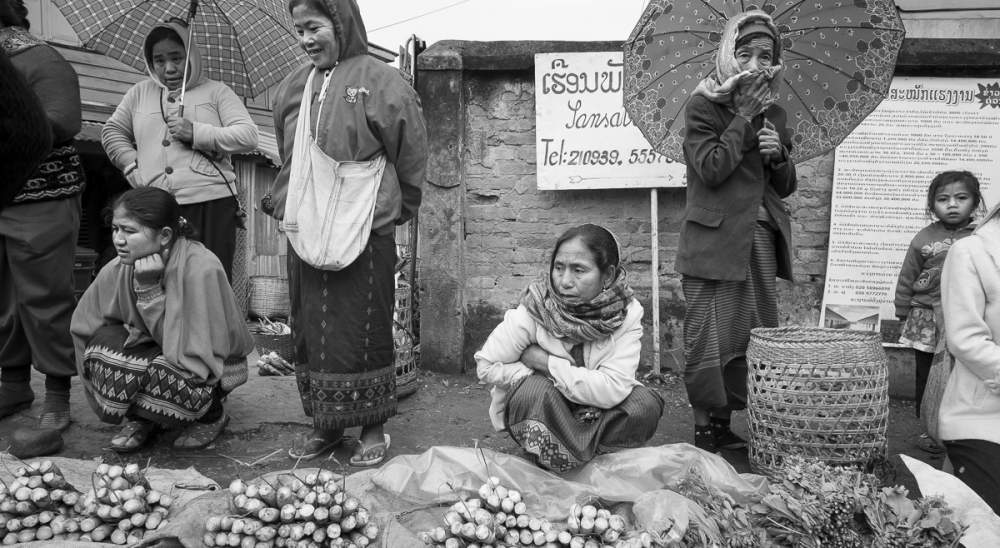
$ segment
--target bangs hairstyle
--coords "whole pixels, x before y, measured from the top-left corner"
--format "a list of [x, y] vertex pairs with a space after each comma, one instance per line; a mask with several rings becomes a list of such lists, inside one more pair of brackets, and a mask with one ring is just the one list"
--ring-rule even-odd
[[980, 186], [980, 182], [976, 176], [968, 171], [944, 171], [935, 176], [931, 182], [928, 188], [926, 208], [929, 216], [934, 217], [934, 205], [937, 193], [945, 186], [952, 183], [962, 183], [966, 189], [973, 197], [973, 211], [981, 214], [985, 214], [985, 210], [984, 199], [981, 192]]
[[607, 229], [594, 224], [584, 224], [567, 230], [557, 240], [550, 259], [550, 275], [553, 269], [555, 256], [563, 244], [575, 238], [579, 238], [591, 253], [598, 268], [602, 275], [609, 267], [613, 267], [613, 275], [617, 275], [620, 264], [620, 254], [617, 241]]

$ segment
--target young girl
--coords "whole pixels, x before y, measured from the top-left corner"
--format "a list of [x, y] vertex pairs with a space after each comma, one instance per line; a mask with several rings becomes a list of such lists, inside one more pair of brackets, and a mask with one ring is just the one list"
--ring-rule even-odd
[[[978, 179], [969, 171], [946, 171], [937, 175], [930, 184], [927, 196], [927, 213], [937, 220], [918, 232], [910, 244], [899, 275], [894, 302], [897, 316], [903, 323], [899, 343], [914, 349], [916, 367], [915, 380], [916, 411], [918, 416], [939, 334], [935, 319], [935, 309], [940, 307], [941, 295], [940, 279], [944, 262], [952, 243], [971, 234], [974, 228], [972, 221], [974, 212], [981, 207], [983, 200]], [[933, 452], [940, 452], [940, 448], [923, 434], [921, 438], [921, 448]]]
[[111, 440], [111, 449], [122, 453], [141, 449], [157, 430], [168, 428], [185, 428], [174, 442], [174, 448], [198, 448], [210, 445], [221, 432], [228, 420], [221, 403], [223, 396], [247, 380], [246, 356], [253, 350], [253, 341], [219, 258], [200, 243], [189, 239], [190, 225], [179, 215], [180, 207], [171, 193], [155, 187], [140, 187], [124, 193], [113, 205], [113, 236], [118, 257], [104, 267], [82, 297], [73, 316], [71, 328], [77, 356], [77, 369], [90, 405], [102, 421], [114, 424], [126, 421], [120, 432]]

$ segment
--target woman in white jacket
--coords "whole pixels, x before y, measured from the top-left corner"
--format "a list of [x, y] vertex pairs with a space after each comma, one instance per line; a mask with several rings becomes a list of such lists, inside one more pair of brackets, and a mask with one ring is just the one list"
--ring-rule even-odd
[[997, 205], [972, 235], [954, 243], [945, 262], [942, 277], [942, 302], [948, 348], [955, 360], [942, 400], [939, 415], [939, 432], [957, 476], [982, 497], [996, 513], [1000, 513], [1000, 420], [1000, 302], [1000, 205]]
[[492, 386], [491, 420], [498, 431], [506, 430], [524, 450], [535, 456], [542, 467], [563, 472], [585, 463], [598, 454], [641, 445], [654, 435], [664, 402], [658, 395], [635, 379], [641, 346], [643, 310], [626, 281], [626, 274], [619, 264], [619, 249], [613, 234], [601, 227], [589, 224], [570, 229], [558, 239], [551, 259], [549, 275], [529, 286], [516, 309], [508, 311], [476, 356], [478, 378]]

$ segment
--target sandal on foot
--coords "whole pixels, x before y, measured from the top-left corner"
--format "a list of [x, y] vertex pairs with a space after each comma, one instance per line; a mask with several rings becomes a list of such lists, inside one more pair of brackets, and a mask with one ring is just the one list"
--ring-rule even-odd
[[332, 439], [324, 437], [313, 432], [294, 439], [292, 447], [288, 451], [289, 458], [298, 459], [309, 460], [327, 452], [331, 452], [344, 441], [344, 437], [342, 434]]
[[172, 446], [176, 449], [186, 450], [195, 449], [201, 449], [210, 445], [220, 436], [230, 419], [228, 415], [224, 414], [216, 421], [209, 423], [196, 422], [186, 427], [180, 435], [174, 441]]
[[351, 456], [349, 461], [350, 465], [358, 467], [367, 467], [379, 465], [385, 460], [390, 446], [391, 440], [389, 434], [383, 434], [384, 438], [383, 442], [367, 446], [362, 439], [358, 440], [358, 447], [354, 454]]
[[145, 445], [157, 428], [156, 424], [152, 422], [143, 420], [128, 420], [116, 436], [112, 438], [110, 445], [111, 449], [120, 453], [126, 453], [136, 451]]

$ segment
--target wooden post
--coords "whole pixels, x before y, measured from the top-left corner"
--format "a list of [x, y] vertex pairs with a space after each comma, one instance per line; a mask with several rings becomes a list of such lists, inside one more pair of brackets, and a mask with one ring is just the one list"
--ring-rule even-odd
[[659, 266], [658, 237], [658, 189], [653, 188], [650, 195], [651, 225], [651, 248], [652, 256], [651, 260], [652, 292], [652, 324], [653, 372], [656, 376], [661, 374], [660, 344], [660, 322], [659, 299], [659, 278], [658, 274]]

